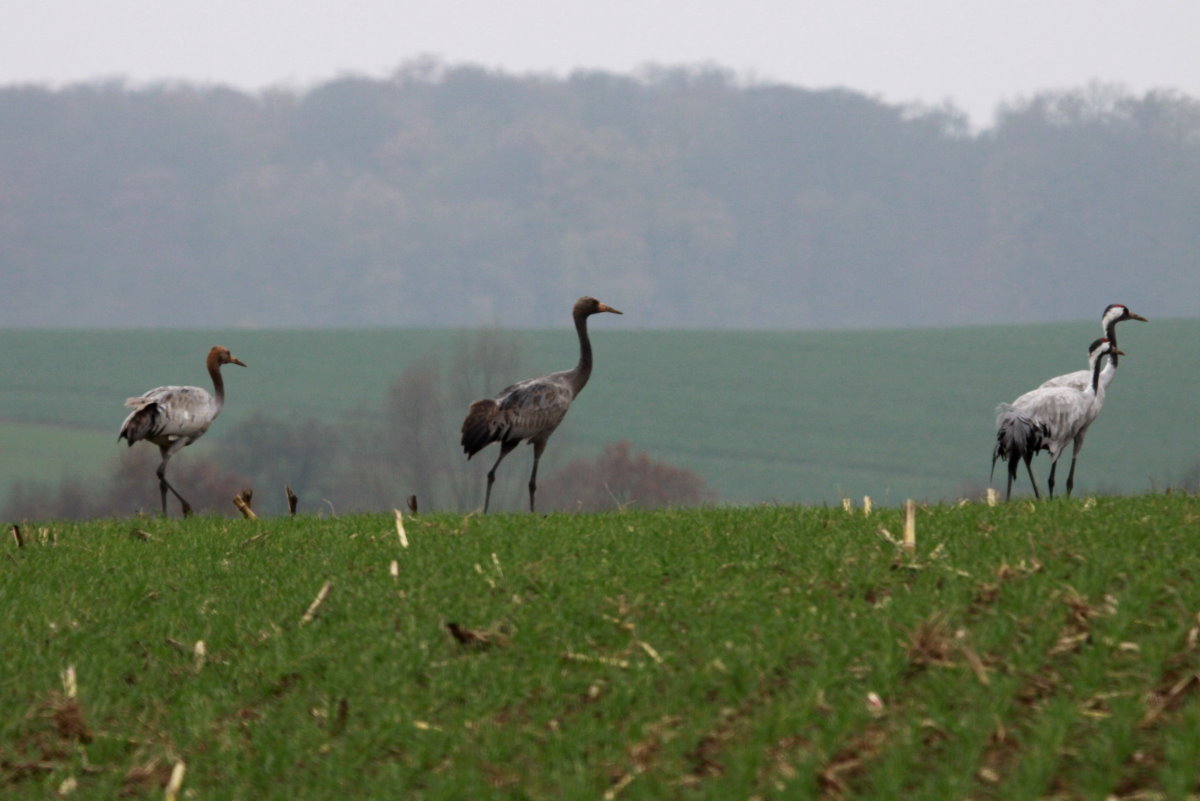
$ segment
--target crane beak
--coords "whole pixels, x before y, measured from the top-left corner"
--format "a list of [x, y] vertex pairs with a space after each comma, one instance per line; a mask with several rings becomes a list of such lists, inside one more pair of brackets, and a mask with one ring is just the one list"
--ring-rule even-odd
[[1109, 352], [1109, 355], [1123, 356], [1127, 354], [1119, 349], [1114, 349]]
[[1146, 317], [1130, 312], [1129, 315], [1129, 319], [1137, 320], [1142, 321], [1148, 321]]
[[230, 363], [245, 367], [248, 366], [239, 359], [231, 355]]
[[597, 310], [599, 312], [608, 312], [618, 314], [622, 314], [624, 313], [616, 309], [603, 303], [599, 303]]

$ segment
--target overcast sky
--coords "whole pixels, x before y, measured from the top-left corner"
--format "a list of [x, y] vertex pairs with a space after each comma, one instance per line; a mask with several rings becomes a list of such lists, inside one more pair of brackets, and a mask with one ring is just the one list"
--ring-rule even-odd
[[1169, 87], [1200, 98], [1200, 3], [1195, 0], [841, 0], [465, 0], [65, 0], [0, 0], [0, 84], [37, 82], [55, 84], [121, 77], [139, 83], [178, 79], [256, 89], [277, 85], [300, 88], [347, 73], [381, 77], [417, 56], [436, 55], [449, 64], [472, 63], [518, 73], [566, 74], [579, 67], [631, 74], [643, 65], [715, 64], [749, 77], [810, 88], [847, 87], [893, 102], [955, 103], [979, 125], [989, 125], [996, 105], [1043, 90], [1079, 87], [1093, 80], [1120, 84], [1136, 92]]

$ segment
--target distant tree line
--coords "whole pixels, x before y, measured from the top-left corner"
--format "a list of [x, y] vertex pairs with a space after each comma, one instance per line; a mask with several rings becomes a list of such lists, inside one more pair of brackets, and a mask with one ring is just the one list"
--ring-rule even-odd
[[273, 90], [259, 94], [185, 85], [134, 88], [118, 83], [0, 88], [0, 318], [6, 326], [303, 326], [404, 325], [557, 325], [563, 304], [585, 292], [612, 299], [648, 326], [822, 327], [936, 325], [1091, 317], [1113, 300], [1135, 303], [1161, 317], [1200, 313], [1200, 103], [1164, 91], [1137, 96], [1105, 85], [1043, 94], [1001, 109], [993, 128], [975, 133], [957, 109], [890, 105], [849, 90], [818, 91], [745, 81], [718, 69], [656, 69], [633, 77], [582, 71], [561, 79], [512, 75], [424, 60], [403, 67], [388, 79], [342, 78], [305, 91]]

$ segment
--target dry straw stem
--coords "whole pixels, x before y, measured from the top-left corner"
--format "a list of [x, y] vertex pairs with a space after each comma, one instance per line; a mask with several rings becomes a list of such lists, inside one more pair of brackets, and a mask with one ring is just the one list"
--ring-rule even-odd
[[904, 508], [905, 514], [903, 540], [903, 544], [905, 548], [911, 552], [915, 551], [916, 543], [916, 529], [915, 516], [916, 510], [915, 503], [910, 499], [905, 502]]
[[902, 543], [894, 537], [894, 536], [886, 527], [880, 526], [877, 530], [877, 534], [895, 547], [901, 547]]
[[863, 500], [863, 512], [864, 516], [869, 516], [871, 513], [873, 507], [872, 498], [868, 495], [864, 495]]
[[982, 660], [974, 650], [964, 645], [959, 649], [966, 659], [968, 664], [974, 673], [978, 681], [984, 686], [990, 686], [990, 680], [987, 674], [987, 669]]
[[851, 513], [853, 510], [852, 500], [848, 497], [842, 497], [842, 506], [843, 510], [847, 513]]
[[640, 640], [636, 640], [638, 646], [649, 655], [654, 662], [658, 664], [663, 664], [664, 661], [660, 654], [647, 642]]
[[68, 699], [74, 699], [77, 695], [77, 682], [76, 671], [73, 665], [68, 665], [61, 675], [65, 694]]
[[393, 579], [398, 581], [399, 575], [399, 565], [397, 560], [391, 560], [389, 567], [389, 573]]
[[246, 519], [257, 519], [257, 515], [253, 511], [251, 507], [252, 490], [248, 489], [244, 489], [233, 498], [233, 503]]
[[165, 801], [177, 801], [182, 785], [186, 769], [185, 763], [181, 760], [174, 765], [170, 778], [166, 787], [164, 797]]
[[325, 600], [329, 594], [332, 586], [332, 580], [326, 580], [315, 598], [302, 617], [300, 622], [302, 625], [311, 622], [314, 618], [319, 607]]
[[993, 507], [997, 505], [998, 499], [998, 493], [993, 487], [988, 487], [986, 497], [988, 506]]
[[404, 526], [402, 512], [398, 509], [394, 509], [395, 522], [398, 536], [400, 543], [403, 548], [408, 548], [409, 545]]
[[631, 772], [623, 774], [617, 782], [604, 793], [603, 798], [607, 801], [613, 801], [634, 779], [636, 774]]
[[626, 660], [617, 658], [597, 656], [592, 656], [575, 652], [569, 651], [563, 654], [564, 659], [571, 661], [602, 664], [625, 669], [629, 669], [630, 663]]
[[[270, 531], [263, 531], [239, 543], [235, 548], [243, 548], [270, 535]], [[232, 550], [227, 551], [225, 555], [228, 556], [233, 553], [233, 548]]]
[[477, 631], [467, 629], [454, 622], [447, 622], [446, 627], [457, 643], [466, 646], [471, 646], [481, 648], [489, 648], [493, 643], [492, 635], [487, 632]]
[[201, 671], [205, 665], [207, 658], [207, 651], [205, 642], [202, 640], [198, 640], [193, 647], [194, 661], [194, 668], [197, 673]]

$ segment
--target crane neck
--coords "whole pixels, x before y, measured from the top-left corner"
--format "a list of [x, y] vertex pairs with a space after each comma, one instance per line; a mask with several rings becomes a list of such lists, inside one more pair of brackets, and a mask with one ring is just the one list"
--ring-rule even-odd
[[571, 381], [574, 393], [577, 394], [582, 390], [589, 380], [593, 364], [593, 357], [587, 327], [587, 314], [576, 314], [574, 320], [580, 346], [580, 357], [578, 363], [572, 372]]
[[1103, 392], [1109, 385], [1115, 377], [1117, 369], [1117, 356], [1110, 354], [1108, 362], [1099, 374], [1098, 391]]
[[223, 407], [224, 399], [224, 385], [222, 376], [220, 370], [220, 364], [217, 359], [215, 354], [210, 354], [207, 360], [206, 365], [213, 384], [215, 403], [218, 410]]
[[1092, 378], [1090, 385], [1093, 393], [1098, 395], [1101, 392], [1100, 383], [1103, 355], [1098, 355], [1091, 364], [1092, 374]]
[[[1105, 337], [1110, 341], [1113, 351], [1117, 350], [1116, 327], [1117, 321], [1109, 321], [1105, 328]], [[1109, 353], [1109, 359], [1112, 367], [1116, 368], [1118, 364], [1118, 356], [1113, 353]]]

